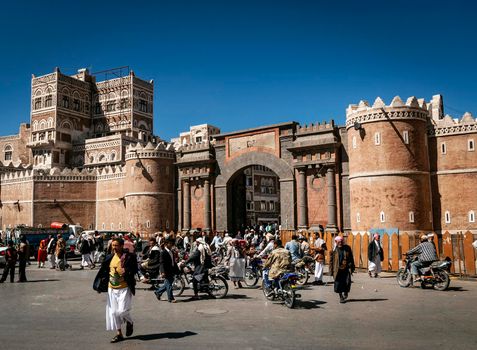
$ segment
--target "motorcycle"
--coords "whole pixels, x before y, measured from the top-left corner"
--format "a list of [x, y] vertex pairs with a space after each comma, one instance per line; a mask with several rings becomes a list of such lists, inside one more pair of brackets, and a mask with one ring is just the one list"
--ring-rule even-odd
[[[450, 281], [449, 275], [447, 271], [449, 271], [451, 265], [451, 261], [446, 260], [442, 261], [435, 261], [429, 266], [420, 269], [421, 281], [421, 289], [430, 286], [439, 291], [444, 291], [449, 287]], [[411, 264], [413, 261], [412, 256], [408, 254], [403, 254], [405, 257], [405, 268], [398, 269], [397, 278], [397, 282], [401, 287], [406, 288], [413, 285], [413, 281], [411, 271]]]
[[[212, 297], [218, 299], [222, 299], [227, 295], [228, 291], [228, 286], [227, 279], [229, 279], [228, 274], [228, 269], [223, 266], [216, 266], [208, 270], [208, 283], [199, 283], [199, 292], [206, 293]], [[193, 269], [190, 265], [184, 264], [179, 265], [181, 273], [175, 277], [174, 283], [177, 279], [181, 280], [181, 285], [188, 285], [191, 289], [193, 286]], [[177, 292], [179, 297], [183, 292], [183, 288]]]
[[306, 256], [304, 258], [295, 260], [295, 261], [291, 263], [294, 265], [296, 274], [298, 274], [298, 282], [297, 280], [298, 285], [305, 285], [307, 282], [311, 273], [310, 267], [309, 266], [314, 262], [310, 262], [314, 259], [313, 258]]
[[[294, 307], [296, 302], [296, 298], [302, 298], [300, 294], [295, 293], [295, 291], [299, 277], [298, 274], [291, 272], [284, 273], [281, 277], [274, 281], [269, 281], [267, 277], [268, 275], [268, 269], [263, 271], [264, 277], [262, 281], [262, 289], [265, 296], [268, 300], [272, 301], [278, 299], [283, 300], [285, 305], [290, 309]], [[279, 286], [274, 288], [274, 283]]]

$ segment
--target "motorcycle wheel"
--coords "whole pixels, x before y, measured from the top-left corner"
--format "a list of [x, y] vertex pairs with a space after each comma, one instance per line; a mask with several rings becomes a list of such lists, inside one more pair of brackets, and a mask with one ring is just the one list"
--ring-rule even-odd
[[227, 295], [228, 291], [228, 284], [226, 280], [223, 277], [219, 276], [211, 276], [208, 288], [209, 288], [208, 291], [209, 295], [217, 299], [221, 299], [225, 297]]
[[433, 284], [433, 287], [435, 290], [442, 291], [446, 290], [449, 286], [450, 282], [450, 280], [449, 276], [447, 272], [442, 270], [438, 270], [440, 271], [435, 271], [435, 280]]
[[177, 276], [174, 278], [173, 285], [173, 293], [174, 297], [178, 297], [178, 296], [182, 295], [183, 292], [185, 288], [185, 282], [182, 276]]
[[297, 268], [296, 271], [299, 275], [299, 279], [297, 280], [297, 284], [302, 286], [306, 284], [309, 278], [309, 276], [308, 271], [304, 268]]
[[296, 298], [295, 297], [295, 292], [288, 283], [283, 286], [283, 290], [284, 296], [283, 295], [285, 305], [290, 309], [294, 307]]
[[396, 278], [397, 278], [397, 281], [400, 287], [406, 288], [410, 286], [412, 277], [410, 272], [407, 270], [403, 268], [402, 268], [398, 270]]
[[258, 275], [250, 268], [246, 268], [245, 273], [245, 277], [244, 281], [245, 283], [248, 287], [252, 287], [256, 285], [258, 282]]
[[273, 301], [275, 297], [273, 293], [270, 294], [272, 288], [267, 286], [264, 280], [262, 280], [262, 289], [263, 293], [267, 300]]

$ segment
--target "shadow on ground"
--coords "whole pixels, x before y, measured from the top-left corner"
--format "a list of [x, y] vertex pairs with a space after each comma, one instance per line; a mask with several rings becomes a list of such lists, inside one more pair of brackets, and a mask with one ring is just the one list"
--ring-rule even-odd
[[58, 279], [48, 279], [44, 280], [29, 280], [26, 282], [22, 282], [25, 283], [35, 283], [48, 282], [52, 282], [61, 281]]
[[389, 299], [385, 298], [367, 298], [365, 299], [349, 299], [345, 301], [348, 302], [371, 302], [382, 301], [386, 301]]
[[448, 287], [447, 291], [460, 292], [464, 292], [469, 290], [464, 289], [461, 287]]
[[184, 331], [186, 332], [169, 332], [152, 334], [138, 335], [131, 337], [127, 338], [127, 340], [131, 340], [135, 339], [143, 341], [148, 341], [162, 339], [166, 338], [171, 339], [177, 339], [184, 338], [190, 336], [197, 335], [197, 333], [189, 331]]
[[316, 309], [321, 307], [318, 305], [326, 304], [326, 302], [325, 301], [313, 300], [309, 300], [305, 301], [299, 300], [301, 301], [297, 301], [294, 308], [297, 309], [308, 309], [306, 310], [312, 309]]

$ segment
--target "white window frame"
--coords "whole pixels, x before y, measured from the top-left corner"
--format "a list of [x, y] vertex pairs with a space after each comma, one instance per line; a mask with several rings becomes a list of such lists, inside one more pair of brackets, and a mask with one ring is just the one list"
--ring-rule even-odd
[[410, 131], [406, 130], [404, 131], [403, 132], [403, 139], [405, 144], [409, 144], [409, 132]]
[[102, 230], [105, 230], [106, 228], [106, 227], [105, 223], [102, 223]]
[[114, 223], [111, 223], [110, 225], [110, 229], [113, 230], [114, 230]]
[[409, 221], [410, 223], [414, 223], [415, 221], [415, 216], [413, 211], [410, 211], [409, 214]]
[[381, 143], [381, 137], [380, 132], [375, 132], [374, 137], [374, 141], [375, 145], [380, 145]]
[[381, 223], [385, 223], [386, 221], [386, 217], [384, 211], [381, 211], [380, 214], [380, 221]]
[[357, 211], [356, 218], [357, 223], [360, 223], [360, 213], [358, 212]]
[[355, 149], [357, 148], [357, 141], [356, 136], [353, 136], [352, 141], [352, 148]]
[[469, 223], [475, 223], [475, 212], [472, 210], [468, 212], [468, 219]]
[[146, 228], [150, 228], [151, 222], [150, 224], [150, 220], [147, 220], [146, 223]]
[[445, 216], [444, 214], [445, 222], [446, 224], [450, 224], [451, 222], [451, 216], [449, 211], [445, 211]]
[[470, 152], [474, 152], [475, 150], [475, 143], [474, 139], [468, 139], [468, 151]]
[[447, 154], [447, 149], [446, 144], [445, 142], [441, 142], [440, 147], [441, 154], [445, 154], [443, 155]]
[[120, 221], [118, 225], [119, 230], [122, 230], [122, 224]]

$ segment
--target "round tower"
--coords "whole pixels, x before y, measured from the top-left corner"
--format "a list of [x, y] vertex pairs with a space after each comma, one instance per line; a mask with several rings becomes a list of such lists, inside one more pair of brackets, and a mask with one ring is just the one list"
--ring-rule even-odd
[[363, 232], [374, 228], [397, 229], [403, 232], [412, 232], [424, 230], [432, 230], [432, 215], [427, 128], [429, 114], [425, 101], [411, 97], [404, 103], [397, 95], [388, 106], [378, 97], [371, 107], [365, 100], [356, 105], [350, 105], [347, 111], [346, 124], [348, 139], [351, 228], [353, 232]]
[[175, 154], [172, 147], [162, 142], [156, 145], [149, 142], [145, 147], [139, 144], [127, 148], [125, 157], [126, 161], [125, 199], [127, 221], [130, 229], [143, 235], [149, 236], [156, 232], [173, 229], [174, 225], [174, 166]]

